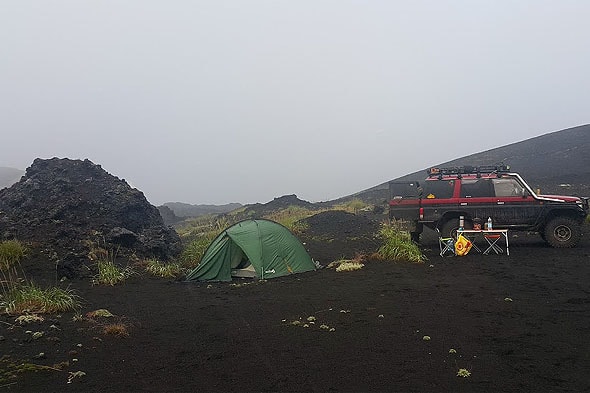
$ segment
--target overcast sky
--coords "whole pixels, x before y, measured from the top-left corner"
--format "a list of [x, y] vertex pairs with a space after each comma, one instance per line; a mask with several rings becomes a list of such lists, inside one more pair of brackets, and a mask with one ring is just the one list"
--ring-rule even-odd
[[0, 7], [0, 165], [26, 169], [36, 157], [87, 158], [144, 192], [150, 202], [157, 205], [171, 200], [190, 203], [267, 202], [278, 196], [294, 193], [308, 201], [323, 201], [345, 196], [431, 165], [589, 122], [590, 110], [590, 0], [393, 1], [251, 0], [223, 1], [135, 0], [93, 1], [1, 0]]

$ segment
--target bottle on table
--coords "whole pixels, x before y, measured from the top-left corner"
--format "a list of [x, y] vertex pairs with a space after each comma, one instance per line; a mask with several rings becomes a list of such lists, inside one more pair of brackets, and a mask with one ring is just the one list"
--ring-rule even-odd
[[492, 220], [490, 216], [487, 221], [487, 228], [488, 230], [492, 230], [493, 228], [492, 224]]

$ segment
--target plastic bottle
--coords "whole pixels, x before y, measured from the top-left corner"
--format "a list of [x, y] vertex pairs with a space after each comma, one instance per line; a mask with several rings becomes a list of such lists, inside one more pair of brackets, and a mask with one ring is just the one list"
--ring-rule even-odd
[[488, 230], [492, 230], [492, 220], [490, 216], [487, 221], [487, 228]]

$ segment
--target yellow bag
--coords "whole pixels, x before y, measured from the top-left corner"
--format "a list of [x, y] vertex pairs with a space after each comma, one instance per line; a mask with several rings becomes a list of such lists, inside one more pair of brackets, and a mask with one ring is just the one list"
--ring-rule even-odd
[[464, 256], [468, 253], [472, 246], [472, 242], [466, 238], [461, 234], [459, 234], [455, 243], [455, 251], [456, 255], [460, 256]]

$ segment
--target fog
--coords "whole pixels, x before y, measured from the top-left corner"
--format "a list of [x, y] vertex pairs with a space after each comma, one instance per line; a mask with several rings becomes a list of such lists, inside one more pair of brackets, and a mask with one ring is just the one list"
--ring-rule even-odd
[[305, 1], [256, 0], [168, 1], [124, 0], [113, 1], [5, 0], [0, 5], [0, 165], [24, 169], [37, 157], [87, 158], [144, 192], [151, 204], [175, 201], [194, 203], [265, 202], [289, 193], [312, 202], [336, 199], [435, 164], [588, 122], [590, 51], [589, 2], [584, 0], [454, 1]]

